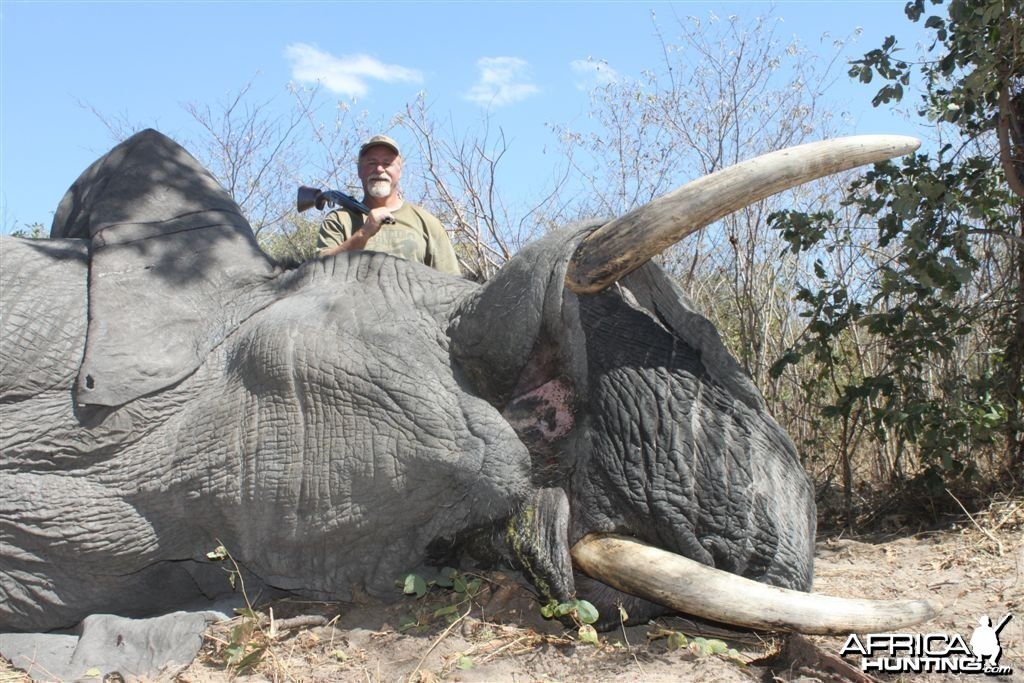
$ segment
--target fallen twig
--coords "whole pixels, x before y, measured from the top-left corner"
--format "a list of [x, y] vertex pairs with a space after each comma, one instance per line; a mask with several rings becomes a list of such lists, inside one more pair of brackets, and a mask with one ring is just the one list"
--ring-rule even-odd
[[488, 654], [480, 661], [483, 663], [487, 662], [498, 656], [499, 654], [520, 642], [529, 638], [528, 636], [521, 636], [510, 642], [507, 643]]
[[994, 526], [992, 530], [993, 532], [998, 530], [1019, 510], [1024, 506], [1024, 501], [1015, 507], [1009, 512]]
[[826, 680], [848, 681], [852, 683], [880, 683], [877, 679], [865, 673], [836, 655], [826, 652], [806, 637], [799, 634], [792, 634], [787, 637], [781, 650], [774, 654], [751, 663], [756, 666], [765, 666], [774, 671], [786, 671], [802, 674], [804, 670]]
[[319, 615], [301, 615], [299, 616], [276, 620], [276, 627], [278, 632], [289, 629], [301, 627], [323, 626], [327, 624], [328, 620], [325, 616]]
[[426, 659], [431, 653], [453, 629], [457, 625], [463, 621], [472, 611], [472, 605], [470, 605], [465, 612], [457, 619], [450, 624], [438, 637], [422, 656], [414, 670], [409, 674], [408, 681], [414, 683], [417, 675]]
[[946, 491], [954, 500], [972, 522], [976, 528], [984, 534], [996, 544], [998, 549], [998, 554], [1000, 557], [1004, 556], [1004, 551], [1002, 543], [990, 532], [982, 527], [968, 511], [957, 497], [947, 488]]

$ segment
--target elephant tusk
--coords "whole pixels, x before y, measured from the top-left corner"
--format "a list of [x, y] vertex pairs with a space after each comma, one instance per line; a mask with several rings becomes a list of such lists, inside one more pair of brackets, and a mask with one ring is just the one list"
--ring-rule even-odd
[[566, 276], [566, 285], [577, 294], [596, 293], [606, 288], [689, 234], [731, 213], [771, 195], [817, 178], [910, 153], [920, 147], [920, 142], [912, 137], [885, 135], [865, 135], [815, 142], [770, 153], [745, 161], [691, 182], [600, 227], [581, 243], [572, 258]]
[[622, 591], [691, 615], [748, 628], [814, 634], [836, 634], [889, 632], [932, 619], [943, 608], [938, 603], [926, 600], [900, 600], [890, 601], [840, 598], [813, 594], [768, 585], [719, 570], [627, 537], [611, 534], [589, 534], [574, 545], [571, 554], [576, 567], [585, 574]]

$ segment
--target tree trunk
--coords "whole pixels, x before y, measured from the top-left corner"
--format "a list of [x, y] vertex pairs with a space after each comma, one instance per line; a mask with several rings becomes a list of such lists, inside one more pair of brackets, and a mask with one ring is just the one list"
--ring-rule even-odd
[[[1021, 243], [1014, 243], [1009, 247], [1014, 266], [1016, 281], [1016, 291], [1013, 297], [1013, 327], [1008, 344], [1006, 356], [1009, 372], [1009, 409], [1007, 417], [1007, 476], [1018, 485], [1024, 484], [1024, 248]], [[1018, 224], [1020, 237], [1024, 241], [1024, 200], [1018, 206]]]
[[1024, 156], [1024, 92], [1011, 93], [1009, 78], [999, 93], [999, 118], [997, 129], [1000, 151], [1000, 158], [1011, 193], [1018, 197], [1017, 214], [1020, 241], [1013, 240], [1009, 247], [1012, 271], [1015, 279], [1015, 290], [1012, 294], [1012, 324], [1005, 354], [1008, 370], [1008, 409], [1006, 435], [1007, 445], [1007, 476], [1018, 485], [1024, 484], [1024, 245]]

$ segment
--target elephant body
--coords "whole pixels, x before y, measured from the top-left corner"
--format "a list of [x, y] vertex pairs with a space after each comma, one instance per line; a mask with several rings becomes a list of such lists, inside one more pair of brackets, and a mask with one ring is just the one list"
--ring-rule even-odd
[[[269, 586], [318, 599], [387, 598], [397, 577], [478, 533], [493, 533], [529, 512], [557, 521], [544, 549], [558, 576], [546, 576], [553, 598], [584, 597], [606, 607], [624, 596], [573, 573], [567, 559], [569, 545], [594, 530], [623, 533], [748, 578], [803, 590], [810, 588], [815, 516], [812, 491], [790, 439], [768, 414], [760, 396], [713, 330], [657, 266], [649, 264], [599, 295], [577, 296], [563, 287], [566, 263], [590, 225], [554, 233], [526, 248], [483, 287], [400, 259], [371, 252], [346, 253], [283, 270], [263, 255], [234, 204], [181, 147], [151, 130], [124, 142], [86, 171], [61, 203], [51, 241], [3, 238], [0, 394], [0, 630], [43, 630], [70, 626], [91, 613], [146, 614], [229, 589], [222, 571], [206, 554], [221, 544], [247, 573]], [[502, 560], [522, 569], [522, 557], [500, 551]], [[639, 619], [651, 606], [633, 600]]]
[[[257, 312], [210, 353], [192, 375], [168, 389], [119, 407], [74, 406], [70, 401], [85, 342], [85, 261], [80, 244], [65, 240], [4, 245], [4, 274], [33, 261], [59, 277], [45, 294], [75, 293], [62, 302], [47, 296], [47, 327], [33, 330], [39, 303], [5, 300], [4, 322], [33, 335], [5, 339], [5, 349], [42, 353], [30, 363], [8, 358], [4, 368], [25, 371], [5, 379], [4, 446], [4, 474], [0, 481], [0, 503], [6, 528], [2, 586], [15, 628], [42, 628], [72, 624], [95, 610], [147, 611], [145, 587], [161, 605], [174, 595], [158, 587], [170, 581], [187, 594], [196, 569], [184, 561], [204, 563], [206, 553], [222, 542], [250, 571], [273, 586], [318, 598], [349, 599], [354, 586], [380, 597], [389, 593], [399, 572], [417, 566], [431, 540], [506, 515], [529, 488], [528, 456], [512, 431], [487, 404], [459, 388], [448, 368], [447, 342], [434, 315], [445, 311], [467, 283], [424, 272], [437, 280], [432, 307], [404, 297], [385, 302], [407, 274], [409, 263], [370, 252], [330, 270], [322, 261], [282, 276], [306, 280], [293, 294]], [[385, 305], [397, 326], [381, 329], [376, 317]], [[348, 297], [360, 298], [367, 306], [338, 306]], [[364, 267], [358, 273], [340, 272], [357, 263]], [[336, 303], [324, 306], [325, 290]], [[53, 585], [76, 587], [55, 593]]]

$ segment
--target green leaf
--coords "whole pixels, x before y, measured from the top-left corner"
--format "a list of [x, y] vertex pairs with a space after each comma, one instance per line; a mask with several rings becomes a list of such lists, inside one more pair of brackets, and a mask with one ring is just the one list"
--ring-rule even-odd
[[418, 618], [411, 614], [404, 614], [399, 617], [399, 631], [405, 631], [415, 627], [419, 624]]
[[554, 607], [553, 612], [555, 617], [561, 617], [569, 615], [576, 609], [575, 600], [559, 603]]
[[714, 654], [725, 654], [728, 650], [728, 645], [723, 641], [715, 639], [708, 639], [706, 642], [709, 651]]
[[790, 348], [780, 358], [773, 363], [769, 370], [769, 376], [777, 380], [789, 365], [793, 365], [799, 362], [802, 357], [798, 350]]
[[667, 638], [667, 646], [670, 651], [674, 651], [688, 646], [688, 640], [683, 633], [674, 632]]
[[240, 672], [256, 665], [261, 659], [265, 651], [264, 646], [255, 648], [235, 665], [236, 670]]
[[579, 641], [596, 645], [599, 644], [599, 639], [595, 628], [589, 624], [585, 624], [579, 627], [578, 633]]
[[713, 653], [707, 642], [709, 641], [699, 637], [690, 642], [689, 647], [690, 652], [696, 656], [701, 658], [709, 656]]
[[447, 615], [455, 614], [458, 610], [456, 605], [450, 605], [438, 609], [433, 613], [433, 617], [435, 618]]
[[450, 567], [443, 567], [441, 570], [435, 582], [439, 587], [448, 588], [452, 588], [454, 580], [459, 574], [458, 570]]
[[409, 574], [404, 578], [403, 590], [406, 595], [415, 595], [418, 599], [423, 597], [427, 591], [427, 586], [425, 580], [420, 576], [416, 574]]
[[234, 643], [225, 648], [226, 662], [229, 666], [232, 665], [243, 656], [245, 646], [239, 643]]
[[250, 622], [243, 622], [233, 628], [231, 632], [231, 642], [234, 644], [239, 644], [244, 643], [251, 637], [253, 629], [253, 624]]
[[223, 545], [219, 545], [212, 551], [206, 554], [207, 558], [214, 561], [222, 561], [228, 558], [228, 553], [226, 549]]
[[467, 656], [463, 655], [459, 657], [457, 667], [461, 670], [467, 670], [473, 668], [474, 664], [471, 658]]
[[[578, 619], [584, 624], [595, 624], [599, 617], [599, 613], [596, 607], [588, 601], [579, 599], [576, 603], [576, 611]], [[620, 606], [620, 612], [624, 612]]]

